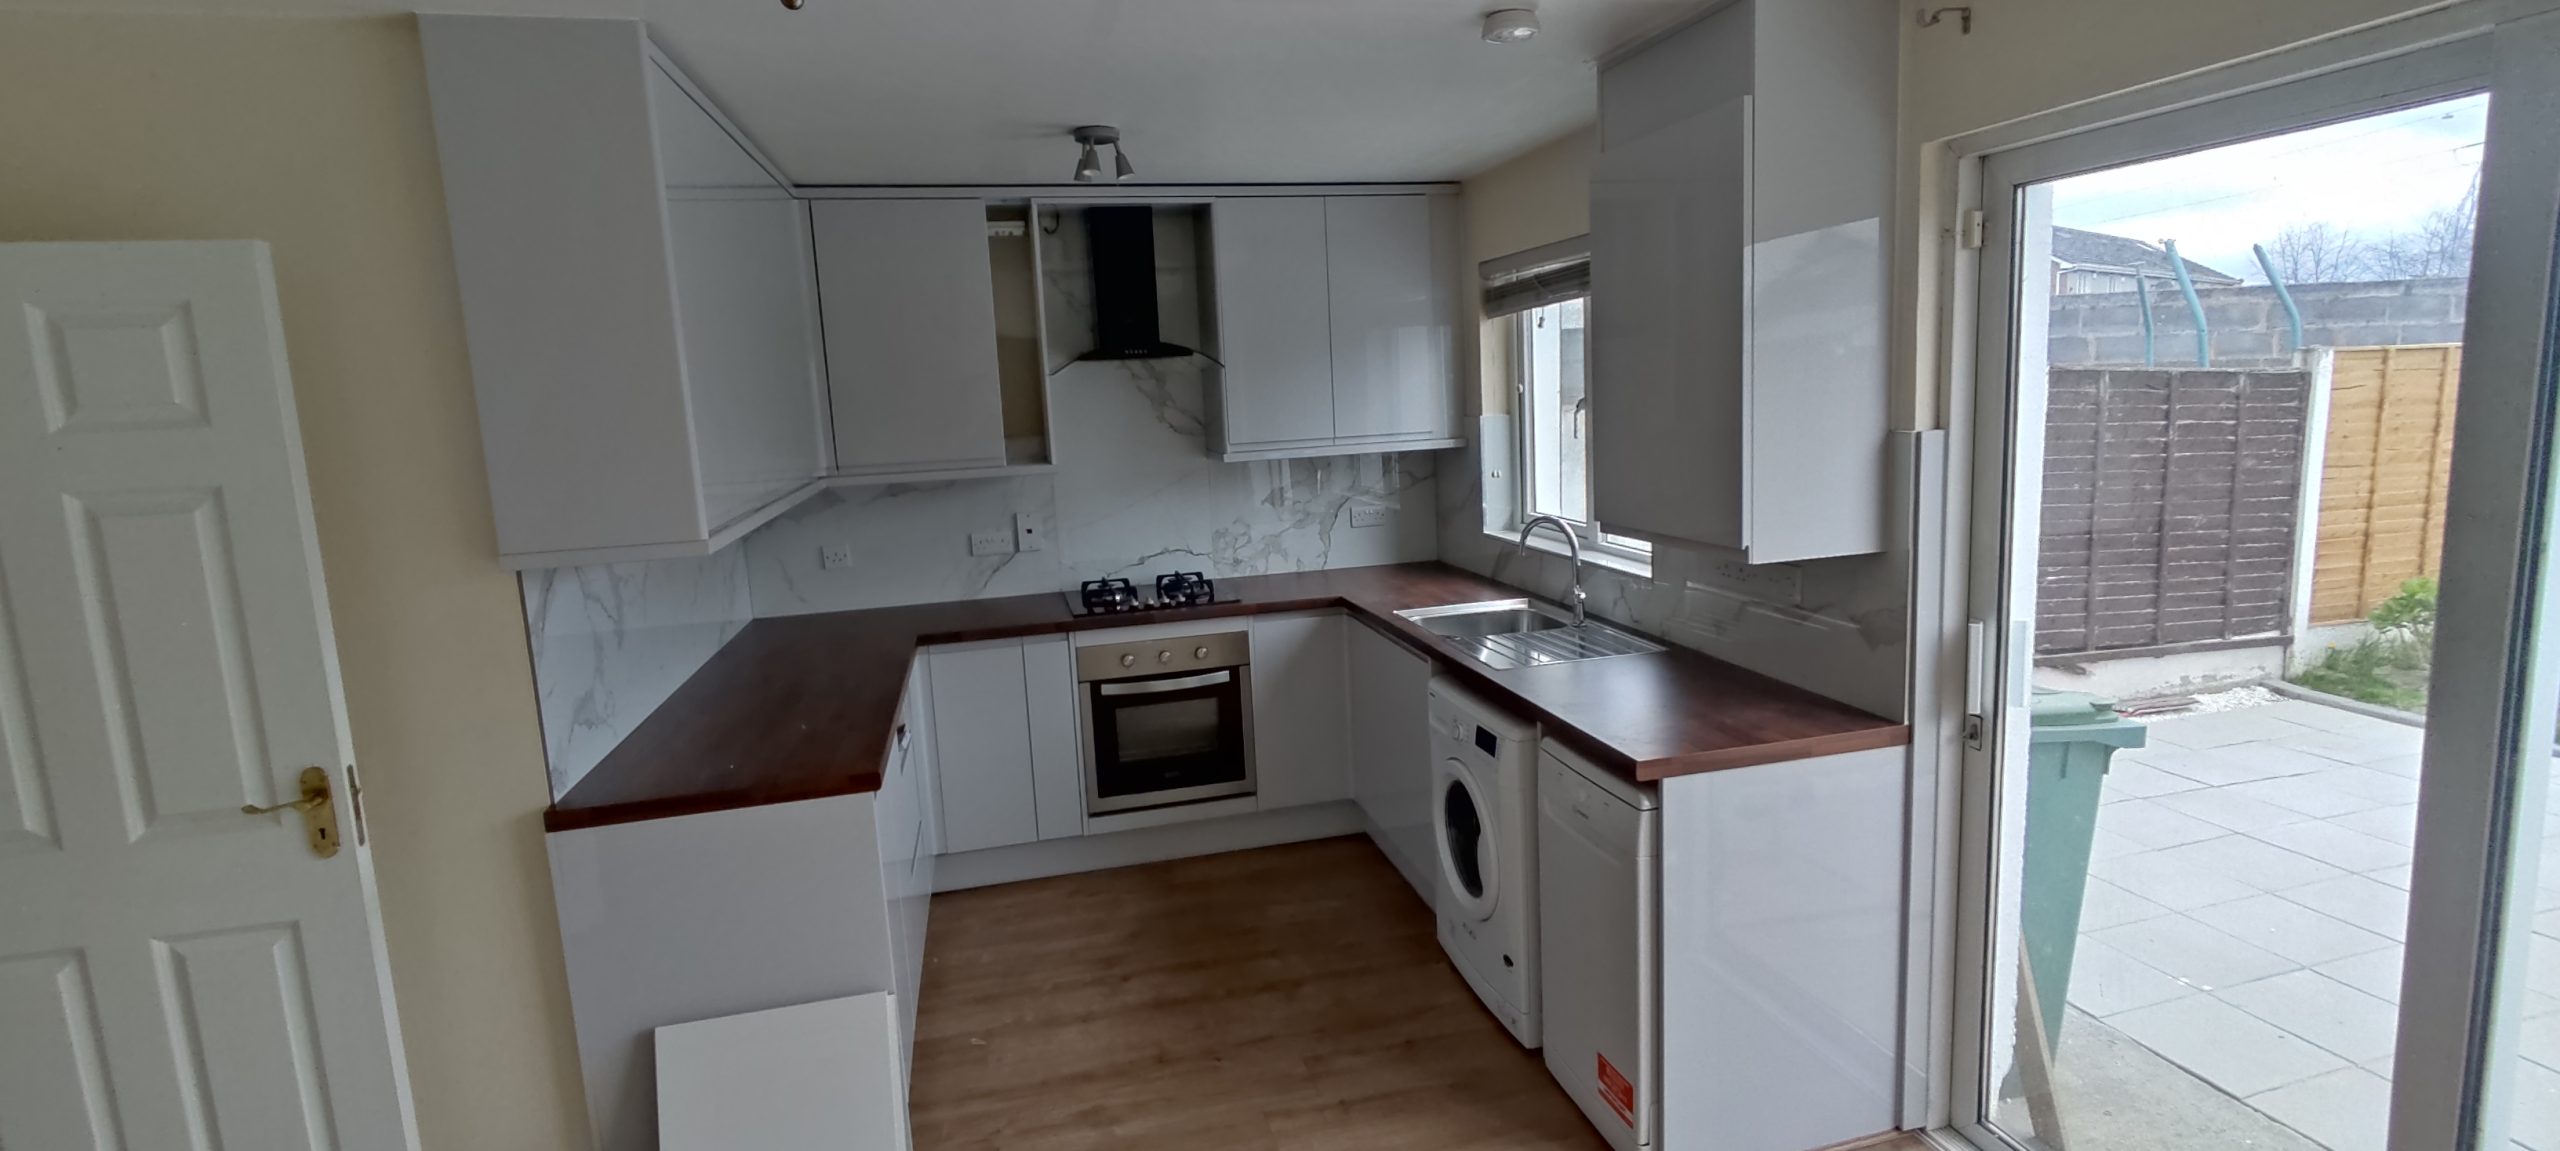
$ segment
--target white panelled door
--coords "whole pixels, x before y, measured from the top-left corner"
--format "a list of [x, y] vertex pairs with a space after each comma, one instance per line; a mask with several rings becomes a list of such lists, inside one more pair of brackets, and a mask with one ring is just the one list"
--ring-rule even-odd
[[[268, 251], [261, 243], [0, 244], [0, 1147], [35, 1149], [392, 1149], [417, 1147], [367, 855], [349, 799], [350, 746]], [[293, 800], [305, 766], [328, 771], [346, 844], [332, 859], [315, 856], [296, 814], [244, 815], [241, 807]]]

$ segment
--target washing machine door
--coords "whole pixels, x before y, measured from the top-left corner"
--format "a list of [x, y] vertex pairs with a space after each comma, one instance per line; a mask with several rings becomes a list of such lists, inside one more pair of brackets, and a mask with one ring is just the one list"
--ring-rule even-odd
[[1457, 757], [1444, 757], [1434, 771], [1432, 819], [1440, 873], [1441, 913], [1467, 921], [1481, 921], [1492, 917], [1499, 895], [1499, 846], [1496, 839], [1497, 823], [1485, 789], [1480, 786], [1473, 769]]

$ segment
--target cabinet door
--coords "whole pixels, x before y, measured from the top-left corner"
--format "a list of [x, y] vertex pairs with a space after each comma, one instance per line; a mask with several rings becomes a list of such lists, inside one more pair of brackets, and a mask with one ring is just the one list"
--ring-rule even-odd
[[1254, 737], [1258, 808], [1264, 810], [1350, 798], [1351, 788], [1346, 736], [1345, 619], [1337, 612], [1319, 614], [1263, 616], [1252, 619], [1250, 631]]
[[1746, 474], [1743, 357], [1746, 315], [1750, 99], [1729, 101], [1602, 152], [1592, 177], [1591, 409], [1594, 515], [1609, 527], [1736, 548], [1748, 542], [1742, 477]]
[[1335, 437], [1344, 440], [1445, 435], [1452, 394], [1449, 315], [1433, 261], [1433, 213], [1426, 196], [1345, 196], [1326, 199], [1326, 237]]
[[1333, 365], [1330, 341], [1324, 199], [1315, 197], [1219, 199], [1210, 209], [1221, 359], [1223, 442], [1229, 449], [1326, 442], [1335, 435]]
[[714, 531], [812, 479], [823, 470], [819, 441], [811, 431], [821, 412], [815, 290], [809, 272], [805, 207], [777, 186], [766, 192], [701, 196], [670, 188], [667, 208], [683, 353], [705, 518]]
[[991, 267], [983, 205], [975, 200], [826, 200], [812, 206], [838, 470], [852, 472], [995, 466], [1005, 462]]
[[1354, 794], [1372, 825], [1381, 845], [1416, 889], [1429, 899], [1431, 859], [1429, 705], [1430, 660], [1364, 624], [1348, 628], [1349, 732]]
[[940, 794], [943, 850], [959, 852], [1023, 843], [1039, 839], [1022, 648], [1017, 642], [937, 648], [931, 653], [936, 767]]
[[1078, 690], [1071, 641], [1062, 636], [1028, 641], [1023, 646], [1026, 697], [1028, 701], [1037, 824], [1041, 840], [1083, 835], [1085, 810], [1080, 732], [1076, 706]]

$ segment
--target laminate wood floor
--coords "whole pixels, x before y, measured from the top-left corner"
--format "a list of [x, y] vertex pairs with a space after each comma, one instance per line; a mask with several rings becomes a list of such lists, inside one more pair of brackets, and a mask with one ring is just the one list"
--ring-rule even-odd
[[1301, 1149], [1606, 1149], [1533, 1052], [1522, 1049], [1481, 1006], [1438, 949], [1433, 916], [1366, 838], [1351, 837], [937, 895], [931, 913], [910, 1104], [918, 1150], [1297, 1151]]

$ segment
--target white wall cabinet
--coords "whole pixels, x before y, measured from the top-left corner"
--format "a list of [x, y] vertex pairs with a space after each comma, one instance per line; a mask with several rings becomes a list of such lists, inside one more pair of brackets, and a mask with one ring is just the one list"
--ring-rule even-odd
[[805, 210], [778, 175], [693, 92], [633, 21], [423, 16], [421, 36], [502, 561], [517, 568], [709, 554], [813, 492], [827, 464], [816, 295]]
[[1592, 176], [1591, 407], [1595, 517], [1613, 530], [1739, 549], [1753, 564], [1876, 552], [1887, 547], [1886, 219], [1892, 196], [1897, 10], [1884, 0], [1742, 0], [1601, 69], [1601, 148]]
[[991, 270], [984, 205], [975, 199], [825, 200], [812, 205], [838, 471], [850, 474], [926, 472], [1004, 466], [1006, 461]]
[[1432, 660], [1365, 624], [1347, 627], [1348, 734], [1353, 791], [1372, 837], [1422, 898], [1431, 899], [1433, 855], [1430, 804], [1429, 688]]
[[1340, 612], [1255, 616], [1250, 625], [1251, 663], [1258, 810], [1269, 810], [1351, 798], [1350, 759], [1347, 735], [1346, 646], [1348, 622]]
[[1456, 250], [1456, 209], [1451, 197], [1418, 195], [1221, 198], [1209, 206], [1221, 369], [1210, 395], [1213, 448], [1229, 461], [1441, 448], [1456, 445], [1455, 309], [1447, 274]]

